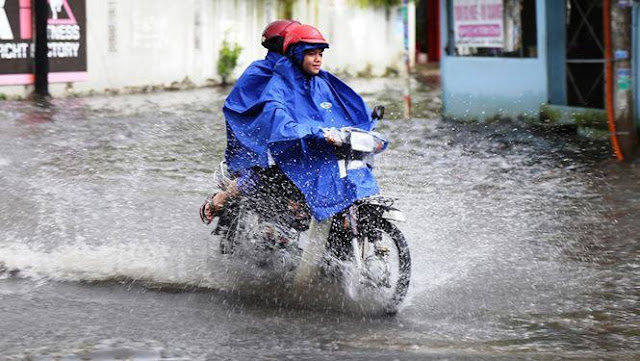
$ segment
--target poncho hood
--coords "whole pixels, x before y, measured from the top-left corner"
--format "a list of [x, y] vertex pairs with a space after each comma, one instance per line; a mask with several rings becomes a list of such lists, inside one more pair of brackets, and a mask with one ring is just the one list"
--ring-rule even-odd
[[299, 43], [292, 46], [287, 50], [286, 56], [292, 60], [297, 66], [301, 67], [306, 51], [310, 50], [319, 49], [326, 49], [330, 46], [326, 43], [306, 43], [302, 42], [304, 43]]

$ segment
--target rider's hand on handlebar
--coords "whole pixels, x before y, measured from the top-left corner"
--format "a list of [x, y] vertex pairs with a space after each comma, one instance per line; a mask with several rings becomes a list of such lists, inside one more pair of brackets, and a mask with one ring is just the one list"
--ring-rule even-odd
[[326, 141], [331, 144], [338, 147], [343, 145], [344, 141], [343, 142], [343, 137], [344, 137], [340, 130], [333, 128], [323, 128], [322, 130]]
[[382, 152], [380, 151], [384, 150], [385, 143], [383, 141], [377, 140], [376, 141], [376, 148], [374, 152], [377, 153]]

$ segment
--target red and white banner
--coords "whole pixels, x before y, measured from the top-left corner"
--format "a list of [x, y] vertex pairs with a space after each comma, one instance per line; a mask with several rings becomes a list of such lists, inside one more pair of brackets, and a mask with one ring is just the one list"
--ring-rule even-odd
[[453, 0], [453, 14], [455, 38], [456, 46], [488, 47], [501, 48], [504, 46], [504, 11], [503, 0]]

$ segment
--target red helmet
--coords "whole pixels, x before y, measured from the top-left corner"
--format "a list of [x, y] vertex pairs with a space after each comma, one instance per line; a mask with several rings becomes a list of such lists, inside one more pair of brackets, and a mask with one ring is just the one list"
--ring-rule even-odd
[[295, 24], [299, 26], [300, 22], [293, 20], [276, 20], [267, 25], [264, 30], [262, 34], [261, 44], [269, 50], [274, 51], [279, 53], [283, 53], [282, 48], [283, 39], [286, 29]]
[[310, 25], [303, 24], [299, 26], [294, 27], [287, 31], [284, 37], [283, 50], [285, 54], [289, 46], [297, 43], [302, 42], [316, 44], [328, 44], [328, 43], [319, 30], [314, 27]]

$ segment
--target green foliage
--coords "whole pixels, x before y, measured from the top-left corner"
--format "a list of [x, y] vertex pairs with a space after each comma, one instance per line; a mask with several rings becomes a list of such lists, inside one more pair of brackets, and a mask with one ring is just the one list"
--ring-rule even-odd
[[3, 93], [0, 93], [0, 100], [7, 100], [7, 96]]
[[227, 78], [233, 71], [237, 64], [238, 59], [243, 48], [238, 43], [231, 44], [225, 39], [222, 44], [222, 48], [220, 50], [218, 62], [217, 66], [217, 70], [219, 75], [222, 79], [222, 83], [226, 85]]
[[389, 67], [386, 67], [385, 72], [383, 75], [383, 77], [399, 77], [400, 75], [400, 70], [399, 70], [395, 67], [391, 66], [387, 66]]
[[297, 0], [279, 0], [280, 6], [280, 14], [282, 18], [286, 19], [290, 19], [294, 18], [293, 13], [293, 7], [295, 4]]
[[367, 63], [365, 67], [362, 71], [358, 72], [357, 71], [357, 76], [361, 78], [372, 78], [373, 76], [373, 67], [371, 63]]
[[353, 2], [361, 6], [362, 7], [370, 7], [379, 8], [383, 7], [388, 9], [394, 6], [400, 5], [402, 2], [402, 0], [350, 0]]

